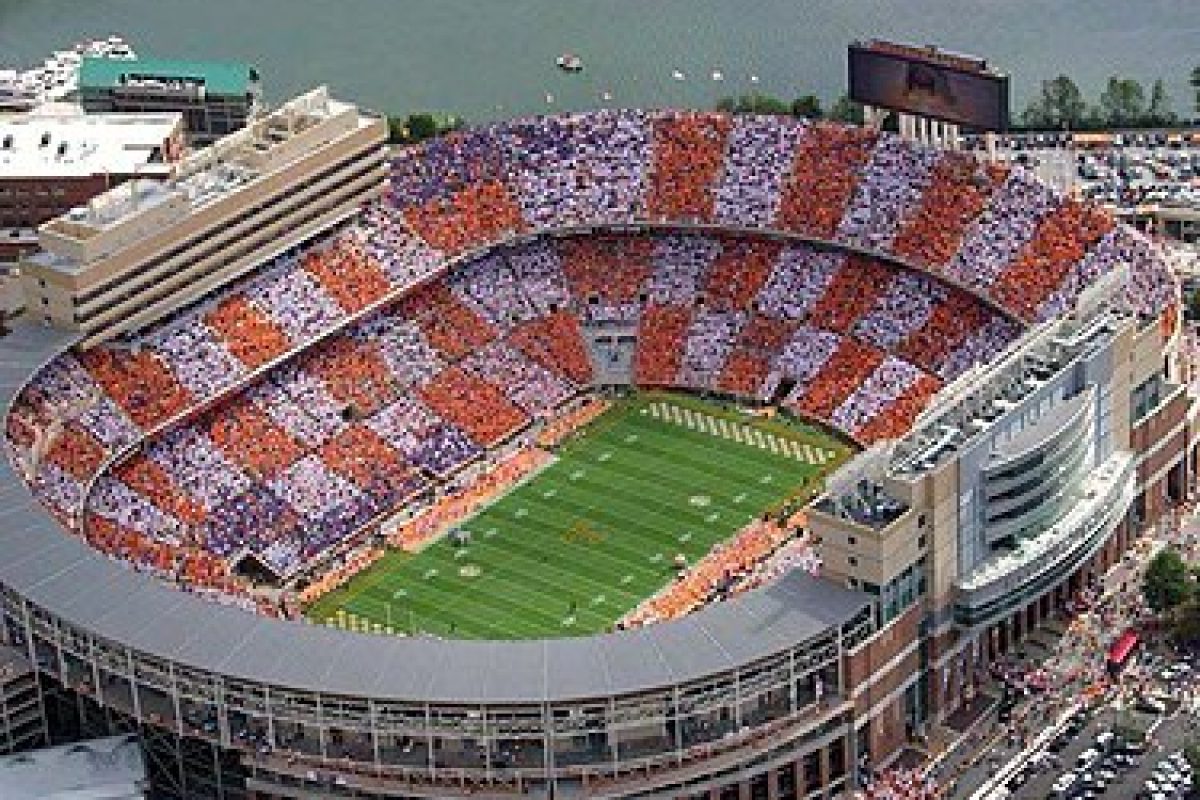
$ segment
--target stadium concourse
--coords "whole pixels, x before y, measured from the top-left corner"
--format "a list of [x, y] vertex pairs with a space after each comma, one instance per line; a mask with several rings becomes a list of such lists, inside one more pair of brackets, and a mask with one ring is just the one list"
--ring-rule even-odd
[[[1060, 196], [1018, 168], [987, 167], [968, 154], [932, 150], [873, 130], [784, 118], [631, 109], [517, 120], [455, 133], [396, 154], [384, 197], [341, 225], [146, 330], [91, 349], [69, 348], [37, 370], [12, 403], [6, 422], [10, 457], [39, 500], [63, 526], [106, 554], [213, 599], [279, 616], [298, 613], [289, 596], [261, 587], [319, 577], [398, 509], [419, 510], [458, 490], [469, 468], [535, 445], [532, 434], [602, 383], [712, 393], [784, 409], [865, 445], [903, 435], [938, 390], [1015, 342], [1027, 325], [1067, 314], [1086, 287], [1119, 268], [1127, 274], [1123, 300], [1140, 319], [1155, 320], [1174, 302], [1174, 282], [1153, 242], [1090, 205]], [[632, 335], [629, 354], [597, 344], [606, 329]]]

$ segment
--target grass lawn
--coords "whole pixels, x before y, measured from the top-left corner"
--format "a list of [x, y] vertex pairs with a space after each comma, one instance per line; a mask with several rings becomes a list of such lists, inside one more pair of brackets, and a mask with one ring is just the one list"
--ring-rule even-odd
[[844, 461], [850, 450], [818, 429], [780, 420], [758, 420], [691, 396], [647, 392], [623, 399], [560, 449], [557, 461], [459, 526], [471, 535], [466, 547], [457, 547], [446, 537], [414, 555], [393, 551], [344, 587], [318, 601], [307, 611], [310, 619], [361, 628], [364, 621], [392, 627], [395, 632], [424, 632], [442, 636], [504, 639], [588, 634], [602, 631], [674, 577], [673, 559], [682, 552], [691, 564], [765, 510], [781, 504], [807, 480], [809, 485]]

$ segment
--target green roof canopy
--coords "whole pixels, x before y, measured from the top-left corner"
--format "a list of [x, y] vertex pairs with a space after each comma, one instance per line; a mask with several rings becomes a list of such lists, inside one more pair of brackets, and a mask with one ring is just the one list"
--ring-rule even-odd
[[79, 81], [81, 91], [98, 90], [121, 87], [128, 76], [150, 77], [168, 79], [183, 79], [202, 83], [207, 93], [223, 95], [245, 95], [251, 82], [257, 81], [256, 71], [249, 64], [234, 62], [215, 62], [141, 58], [132, 60], [114, 59], [99, 57], [85, 57], [80, 68]]

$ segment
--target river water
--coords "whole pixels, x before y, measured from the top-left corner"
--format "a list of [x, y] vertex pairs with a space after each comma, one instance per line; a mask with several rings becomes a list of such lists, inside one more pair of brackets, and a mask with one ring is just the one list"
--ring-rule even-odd
[[[1042, 79], [1063, 73], [1073, 76], [1093, 100], [1109, 74], [1129, 75], [1147, 83], [1165, 77], [1177, 111], [1191, 112], [1187, 75], [1200, 61], [1200, 0], [708, 0], [0, 0], [0, 66], [28, 66], [74, 41], [121, 32], [143, 55], [246, 60], [260, 67], [268, 100], [276, 101], [305, 88], [326, 82], [336, 93], [382, 111], [443, 110], [477, 119], [601, 105], [607, 92], [613, 105], [708, 107], [720, 96], [756, 90], [789, 98], [810, 91], [830, 100], [845, 90], [845, 45], [856, 38], [887, 37], [982, 55], [1012, 75], [1014, 112], [1023, 107]], [[564, 50], [580, 54], [587, 67], [582, 75], [561, 74], [552, 63]], [[676, 69], [686, 75], [684, 82], [671, 78]]]

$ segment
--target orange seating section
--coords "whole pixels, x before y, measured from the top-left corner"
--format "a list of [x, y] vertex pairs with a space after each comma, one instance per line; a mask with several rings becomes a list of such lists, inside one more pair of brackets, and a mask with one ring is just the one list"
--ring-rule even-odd
[[385, 296], [391, 287], [388, 278], [375, 263], [368, 258], [359, 245], [348, 237], [342, 237], [331, 247], [310, 252], [303, 258], [303, 268], [317, 280], [342, 308], [349, 312], [356, 312]]
[[407, 222], [427, 243], [444, 253], [452, 255], [483, 245], [524, 229], [520, 208], [504, 185], [495, 181], [467, 185], [448, 199], [433, 199], [422, 206], [409, 208], [405, 214]]
[[987, 318], [985, 311], [978, 301], [962, 291], [951, 291], [945, 299], [934, 307], [925, 323], [906, 338], [896, 349], [897, 355], [926, 370], [933, 371], [972, 333], [984, 325]]
[[588, 385], [592, 379], [592, 365], [583, 340], [577, 317], [565, 311], [557, 311], [545, 317], [524, 323], [513, 330], [507, 340], [535, 362], [566, 377], [578, 385]]
[[732, 126], [732, 119], [728, 115], [707, 113], [681, 113], [657, 120], [653, 127], [653, 159], [647, 201], [647, 213], [653, 219], [712, 221], [716, 186], [722, 170], [726, 147]]
[[473, 310], [458, 300], [444, 283], [435, 283], [421, 288], [401, 301], [402, 313], [416, 321], [429, 342], [450, 360], [456, 361], [494, 340], [497, 335], [496, 330]]
[[117, 352], [101, 346], [79, 353], [79, 360], [105, 392], [139, 427], [146, 429], [184, 411], [194, 403], [192, 397], [176, 380], [165, 363], [152, 354], [144, 350], [136, 352]]
[[957, 251], [967, 228], [984, 210], [992, 194], [1007, 179], [1008, 169], [1001, 165], [982, 167], [974, 156], [966, 153], [945, 153], [934, 168], [929, 185], [924, 192], [919, 211], [898, 233], [893, 246], [893, 253], [916, 264], [936, 269], [949, 262]]
[[823, 239], [833, 239], [859, 178], [859, 172], [869, 158], [877, 138], [874, 132], [860, 128], [852, 128], [826, 123], [815, 123], [807, 128], [797, 147], [791, 175], [783, 189], [776, 226]]
[[585, 302], [591, 297], [598, 297], [614, 303], [637, 303], [639, 295], [653, 270], [653, 241], [647, 237], [637, 237], [613, 235], [571, 238], [562, 243], [563, 269], [571, 292], [578, 302]]
[[852, 255], [848, 257], [810, 312], [810, 318], [819, 321], [820, 326], [833, 331], [847, 333], [857, 320], [869, 311], [886, 291], [894, 274], [879, 262]]
[[799, 410], [818, 419], [827, 419], [876, 369], [885, 358], [883, 351], [849, 337], [844, 337], [837, 348], [808, 386], [796, 405]]
[[332, 396], [340, 402], [352, 406], [359, 414], [370, 414], [389, 404], [398, 396], [400, 389], [377, 346], [345, 336], [340, 336], [322, 345], [303, 364], [304, 368], [321, 378]]
[[673, 385], [684, 355], [684, 345], [692, 315], [691, 309], [664, 305], [652, 304], [647, 306], [643, 312], [639, 328], [638, 345], [635, 357], [635, 380], [640, 386], [668, 386]]
[[229, 351], [246, 366], [253, 369], [281, 356], [290, 349], [290, 343], [284, 331], [244, 297], [235, 295], [223, 301], [215, 308], [204, 315], [203, 320], [221, 339]]
[[263, 411], [244, 397], [239, 397], [228, 403], [217, 413], [208, 414], [202, 425], [212, 439], [227, 455], [254, 475], [263, 478], [273, 477], [305, 455], [305, 448], [298, 440], [278, 425]]
[[1110, 217], [1099, 209], [1068, 200], [1042, 220], [1033, 239], [1012, 264], [1002, 272], [991, 291], [993, 297], [1028, 320], [1034, 319], [1041, 303], [1058, 289], [1074, 264], [1084, 257], [1085, 253], [1112, 229], [1113, 223]]
[[708, 307], [717, 310], [744, 310], [748, 309], [770, 275], [782, 248], [781, 244], [774, 242], [728, 240], [723, 242], [722, 250], [709, 270], [704, 296]]
[[528, 422], [529, 418], [495, 386], [457, 367], [450, 367], [418, 390], [422, 399], [432, 410], [462, 429], [478, 444], [485, 447], [491, 446], [506, 438]]

